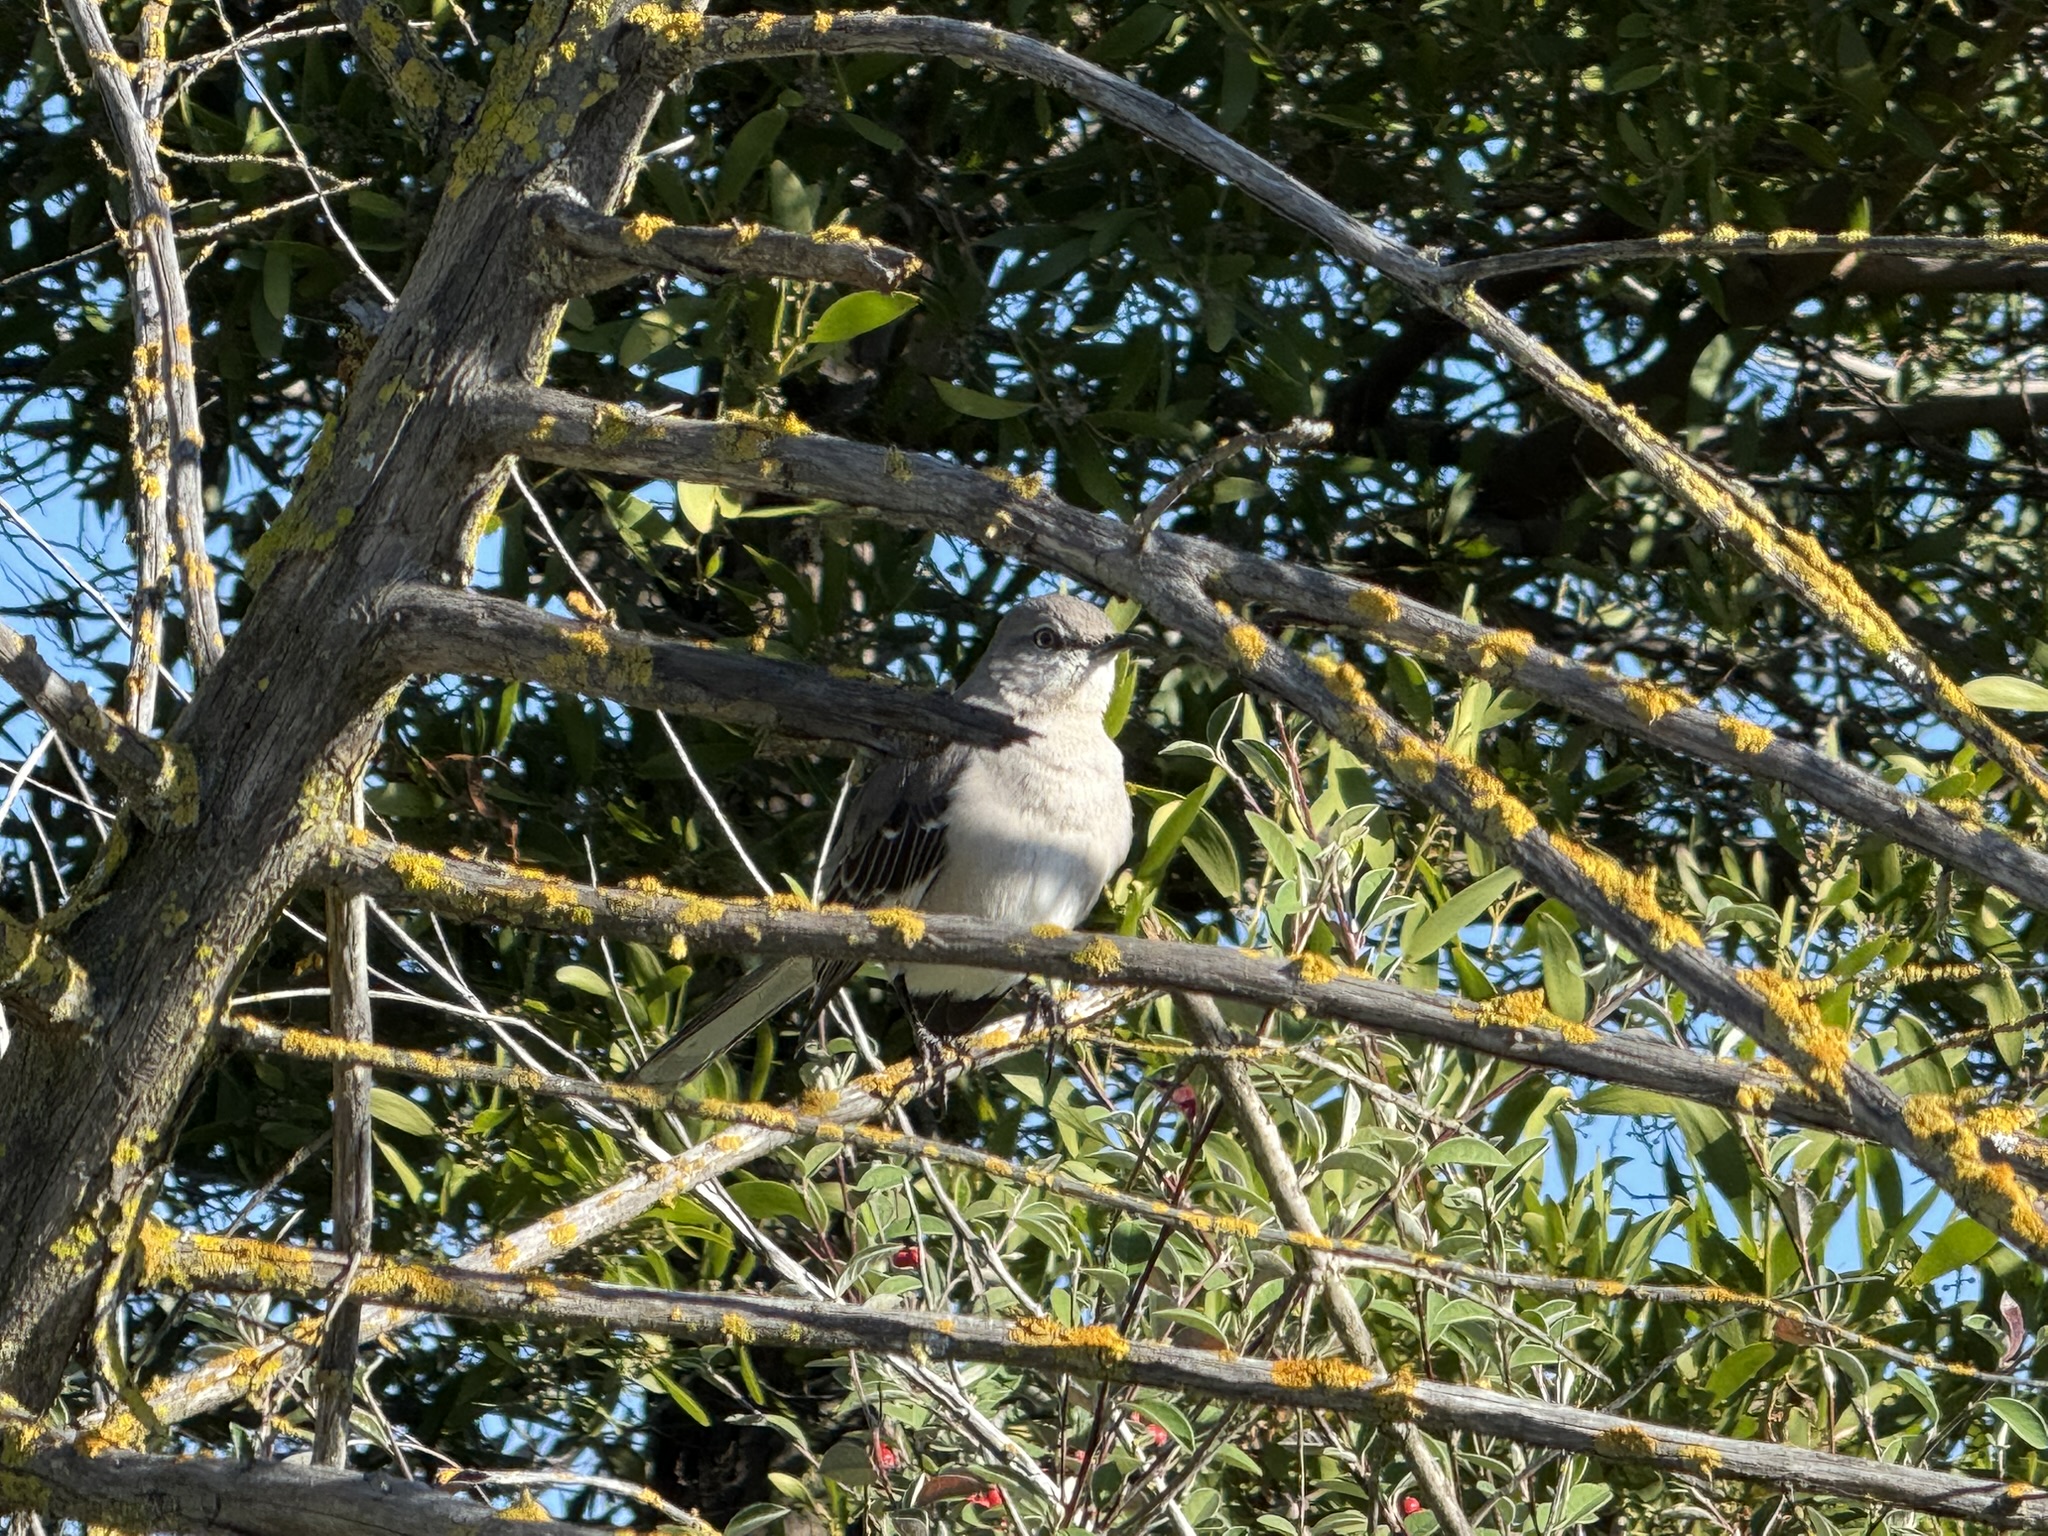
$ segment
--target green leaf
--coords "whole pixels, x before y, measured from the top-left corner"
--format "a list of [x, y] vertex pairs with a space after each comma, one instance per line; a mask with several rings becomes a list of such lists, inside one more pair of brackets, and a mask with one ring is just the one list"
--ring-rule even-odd
[[976, 419], [996, 421], [1016, 418], [1034, 410], [1036, 402], [1005, 399], [932, 377], [929, 381], [943, 402], [957, 413]]
[[391, 1089], [373, 1086], [370, 1096], [370, 1110], [374, 1121], [408, 1134], [432, 1137], [438, 1134], [436, 1124], [421, 1106]]
[[834, 302], [813, 325], [803, 341], [806, 346], [824, 346], [848, 340], [890, 323], [917, 306], [919, 301], [915, 294], [862, 292], [847, 295]]
[[1630, 69], [1605, 81], [1603, 88], [1606, 94], [1617, 95], [1641, 89], [1656, 82], [1664, 76], [1669, 66], [1667, 62], [1654, 62]]
[[1471, 924], [1520, 881], [1519, 872], [1511, 868], [1498, 870], [1458, 891], [1419, 924], [1403, 948], [1403, 958], [1412, 961], [1428, 958]]
[[718, 164], [717, 200], [721, 207], [730, 208], [755, 172], [767, 158], [788, 118], [788, 112], [777, 106], [755, 116], [735, 132]]
[[1993, 675], [1973, 679], [1963, 685], [1963, 692], [1972, 702], [1984, 708], [2015, 711], [2048, 711], [2048, 687], [2025, 677], [2006, 675]]
[[1225, 776], [1219, 768], [1213, 771], [1203, 788], [1182, 798], [1159, 822], [1133, 875], [1140, 882], [1156, 882], [1180, 846], [1208, 800]]
[[1930, 1242], [1907, 1276], [1904, 1285], [1908, 1291], [1979, 1260], [1998, 1244], [1996, 1235], [1973, 1219], [1963, 1217], [1953, 1222]]
[[1188, 829], [1184, 844], [1186, 851], [1219, 896], [1232, 903], [1243, 899], [1243, 876], [1237, 850], [1227, 831], [1212, 813], [1203, 808]]
[[1430, 1150], [1425, 1160], [1424, 1167], [1434, 1167], [1451, 1164], [1479, 1167], [1507, 1167], [1508, 1159], [1499, 1149], [1489, 1142], [1475, 1136], [1461, 1135], [1453, 1137]]
[[723, 1528], [726, 1536], [748, 1536], [752, 1533], [781, 1523], [791, 1511], [783, 1506], [768, 1504], [754, 1504], [744, 1508], [726, 1522]]
[[270, 315], [281, 322], [289, 314], [293, 274], [293, 265], [289, 252], [281, 242], [273, 242], [266, 247], [262, 275], [262, 288], [264, 304]]
[[608, 999], [613, 996], [613, 988], [607, 979], [593, 970], [580, 964], [566, 964], [556, 969], [555, 978], [557, 982], [567, 987], [595, 996]]
[[1613, 1493], [1607, 1484], [1588, 1482], [1575, 1485], [1561, 1502], [1555, 1524], [1565, 1527], [1583, 1524], [1608, 1503]]
[[1747, 1385], [1775, 1355], [1777, 1346], [1767, 1341], [1747, 1345], [1734, 1351], [1720, 1361], [1708, 1377], [1706, 1390], [1710, 1398], [1717, 1402], [1727, 1398]]
[[2037, 1409], [2022, 1400], [2007, 1395], [1988, 1399], [1987, 1407], [2012, 1430], [2014, 1434], [2035, 1450], [2048, 1449], [2048, 1423]]
[[423, 1200], [424, 1188], [422, 1182], [407, 1160], [381, 1137], [373, 1137], [376, 1147], [387, 1165], [397, 1177], [405, 1189], [410, 1200], [416, 1204]]

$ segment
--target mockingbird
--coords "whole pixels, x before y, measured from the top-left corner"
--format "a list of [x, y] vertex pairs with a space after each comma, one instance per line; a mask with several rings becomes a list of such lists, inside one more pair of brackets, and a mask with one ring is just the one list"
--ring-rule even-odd
[[[1115, 657], [1136, 639], [1115, 631], [1104, 611], [1071, 595], [1058, 594], [1026, 599], [1001, 618], [979, 667], [956, 689], [956, 697], [1004, 711], [1033, 734], [999, 749], [950, 745], [918, 759], [888, 761], [870, 776], [853, 799], [827, 884], [827, 900], [866, 909], [899, 905], [986, 918], [1009, 925], [1074, 925], [1084, 918], [1129, 851], [1133, 824], [1121, 756], [1101, 724], [1112, 691]], [[683, 1082], [805, 991], [814, 1015], [856, 971], [857, 963], [789, 959], [760, 967], [686, 1024], [634, 1074], [643, 1083]], [[1023, 977], [960, 966], [907, 964], [898, 971], [898, 991], [908, 996], [919, 1038], [965, 1031]]]

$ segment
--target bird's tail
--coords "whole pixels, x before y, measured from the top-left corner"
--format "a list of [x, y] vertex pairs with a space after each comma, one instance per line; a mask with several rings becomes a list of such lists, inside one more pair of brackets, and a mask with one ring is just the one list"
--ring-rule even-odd
[[660, 1085], [686, 1081], [766, 1020], [813, 987], [813, 964], [809, 959], [795, 958], [760, 966], [722, 994], [695, 1017], [683, 1023], [676, 1033], [631, 1075], [637, 1083]]

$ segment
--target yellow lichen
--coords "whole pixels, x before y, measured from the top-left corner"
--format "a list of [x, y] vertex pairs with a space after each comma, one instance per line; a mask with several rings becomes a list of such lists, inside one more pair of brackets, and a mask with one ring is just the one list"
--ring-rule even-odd
[[593, 407], [591, 429], [592, 444], [600, 449], [615, 447], [623, 443], [631, 434], [631, 422], [626, 412], [616, 405], [600, 402]]
[[496, 1511], [492, 1518], [500, 1521], [549, 1523], [554, 1518], [534, 1497], [530, 1491], [522, 1490], [514, 1503]]
[[1311, 986], [1322, 986], [1339, 979], [1346, 969], [1337, 962], [1322, 954], [1312, 952], [1301, 955], [1296, 963], [1297, 974], [1304, 983]]
[[1272, 1362], [1270, 1373], [1274, 1385], [1292, 1391], [1329, 1390], [1355, 1390], [1366, 1386], [1375, 1379], [1374, 1373], [1352, 1362], [1332, 1357], [1280, 1357]]
[[1799, 228], [1786, 228], [1769, 233], [1766, 244], [1773, 250], [1808, 247], [1818, 243], [1819, 236], [1813, 231]]
[[1614, 1459], [1642, 1459], [1656, 1456], [1660, 1449], [1657, 1441], [1639, 1425], [1622, 1424], [1600, 1431], [1593, 1439], [1593, 1449], [1595, 1454]]
[[722, 1314], [720, 1320], [720, 1330], [727, 1340], [736, 1344], [748, 1344], [754, 1342], [756, 1334], [751, 1322], [738, 1312], [729, 1311]]
[[1257, 667], [1264, 658], [1268, 644], [1267, 638], [1261, 630], [1251, 624], [1239, 621], [1230, 625], [1226, 631], [1225, 644], [1239, 665], [1248, 669]]
[[629, 245], [637, 246], [646, 244], [663, 230], [673, 227], [672, 221], [649, 212], [643, 212], [624, 222], [620, 229], [622, 239]]
[[646, 3], [635, 7], [627, 13], [625, 19], [628, 24], [653, 33], [667, 43], [680, 45], [694, 42], [703, 32], [704, 18], [694, 10], [674, 9], [660, 3]]
[[1710, 1477], [1720, 1466], [1723, 1460], [1722, 1455], [1716, 1448], [1704, 1445], [1688, 1444], [1678, 1447], [1678, 1455], [1698, 1473]]
[[1031, 932], [1034, 937], [1045, 940], [1059, 939], [1067, 935], [1070, 930], [1058, 924], [1052, 923], [1041, 923], [1033, 926]]
[[1847, 1032], [1831, 1026], [1793, 980], [1770, 970], [1748, 969], [1737, 972], [1737, 980], [1760, 997], [1780, 1039], [1771, 1042], [1805, 1081], [1814, 1087], [1840, 1092], [1849, 1059], [1850, 1046]]
[[1684, 691], [1648, 680], [1631, 678], [1619, 680], [1618, 687], [1632, 712], [1647, 724], [1652, 724], [1664, 716], [1690, 706], [1694, 702]]
[[1401, 611], [1400, 601], [1397, 595], [1377, 585], [1363, 584], [1349, 597], [1347, 606], [1370, 626], [1380, 627], [1393, 624], [1399, 619]]
[[1771, 1090], [1755, 1084], [1744, 1083], [1738, 1086], [1735, 1092], [1735, 1101], [1739, 1110], [1754, 1115], [1763, 1115], [1768, 1113], [1775, 1103], [1775, 1095]]
[[391, 870], [406, 887], [418, 891], [429, 891], [443, 888], [446, 884], [444, 862], [438, 857], [407, 848], [398, 848], [389, 855], [388, 864]]
[[1103, 936], [1096, 936], [1080, 947], [1073, 956], [1074, 963], [1100, 977], [1106, 977], [1121, 971], [1123, 962], [1121, 952], [1113, 941]]
[[780, 891], [769, 894], [766, 905], [773, 912], [791, 912], [812, 910], [813, 905], [808, 899], [799, 893], [787, 891]]
[[924, 917], [914, 910], [900, 906], [875, 910], [867, 915], [873, 928], [894, 933], [904, 947], [913, 947], [925, 937], [926, 925]]
[[1763, 726], [1726, 713], [1717, 717], [1718, 729], [1729, 738], [1738, 751], [1751, 756], [1770, 749], [1775, 740], [1774, 732]]
[[1084, 1325], [1064, 1325], [1048, 1317], [1034, 1317], [1018, 1320], [1009, 1330], [1010, 1342], [1025, 1346], [1085, 1352], [1095, 1355], [1106, 1361], [1121, 1361], [1130, 1354], [1130, 1341], [1116, 1328], [1106, 1324]]
[[798, 1100], [797, 1111], [801, 1114], [814, 1117], [827, 1115], [837, 1107], [840, 1095], [836, 1090], [825, 1088], [813, 1088], [805, 1091]]

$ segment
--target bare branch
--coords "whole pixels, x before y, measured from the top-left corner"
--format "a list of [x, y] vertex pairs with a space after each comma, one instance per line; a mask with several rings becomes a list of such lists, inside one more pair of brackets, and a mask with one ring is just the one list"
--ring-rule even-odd
[[[73, 1445], [59, 1443], [8, 1454], [6, 1478], [0, 1478], [0, 1509], [30, 1510], [100, 1528], [172, 1530], [191, 1536], [245, 1536], [256, 1530], [271, 1536], [332, 1536], [341, 1530], [363, 1536], [458, 1536], [462, 1533], [502, 1532], [509, 1527], [504, 1513], [477, 1499], [432, 1489], [391, 1475], [370, 1476], [287, 1462], [153, 1455], [115, 1449], [87, 1455]], [[599, 1528], [554, 1521], [530, 1498], [517, 1507], [518, 1531], [543, 1536], [589, 1536]], [[0, 1420], [0, 1435], [13, 1434], [14, 1424]]]
[[1837, 438], [1864, 444], [1915, 442], [1966, 436], [1977, 430], [1992, 432], [2012, 443], [2037, 438], [2048, 424], [2048, 382], [2014, 381], [2007, 383], [1972, 384], [1941, 389], [1903, 401], [1824, 405], [1803, 414], [1804, 426], [1821, 441]]
[[[367, 1298], [444, 1315], [655, 1334], [711, 1345], [761, 1343], [824, 1351], [860, 1350], [997, 1364], [1035, 1372], [1158, 1387], [1196, 1397], [1331, 1412], [1379, 1423], [1418, 1423], [1440, 1432], [1464, 1431], [1697, 1476], [1725, 1476], [2022, 1529], [2048, 1529], [2048, 1501], [2014, 1496], [2003, 1477], [1935, 1472], [1791, 1446], [1702, 1434], [1487, 1390], [1382, 1374], [1330, 1357], [1244, 1358], [1129, 1339], [1109, 1325], [1068, 1326], [1032, 1317], [1013, 1321], [758, 1294], [674, 1292], [553, 1277], [546, 1282], [376, 1257], [359, 1266], [355, 1283]], [[184, 1234], [151, 1221], [142, 1234], [144, 1283], [158, 1286], [316, 1295], [338, 1278], [345, 1260], [320, 1250], [252, 1240]]]
[[[960, 58], [1060, 89], [1111, 120], [1146, 134], [1312, 233], [1338, 255], [1374, 266], [1415, 300], [1462, 324], [1613, 445], [1621, 455], [1716, 533], [1729, 547], [1884, 667], [1925, 708], [1950, 725], [2042, 801], [2048, 801], [2048, 775], [2030, 747], [1972, 702], [1924, 649], [1809, 534], [1784, 528], [1751, 488], [1685, 451], [1514, 323], [1456, 273], [1366, 225], [1177, 105], [1059, 48], [979, 23], [881, 12], [790, 17], [766, 13], [704, 20], [693, 13], [674, 12], [642, 42], [662, 64], [679, 72], [720, 63], [814, 53], [838, 55], [883, 52]], [[2005, 250], [2033, 252], [2037, 237], [2007, 236]]]
[[[184, 594], [191, 659], [195, 672], [203, 677], [218, 661], [223, 647], [212, 566], [208, 553], [199, 456], [203, 444], [193, 359], [190, 314], [176, 251], [169, 184], [159, 166], [153, 127], [144, 115], [95, 0], [64, 0], [65, 10], [86, 51], [98, 93], [114, 129], [126, 171], [132, 241], [141, 248], [164, 342], [159, 356], [138, 359], [138, 387], [153, 379], [169, 412], [168, 477], [171, 527]], [[146, 327], [137, 344], [144, 347], [150, 338]], [[144, 313], [148, 301], [138, 299], [138, 314]]]
[[[2022, 233], [1978, 237], [1874, 236], [1850, 231], [1830, 234], [1801, 229], [1754, 232], [1721, 226], [1702, 233], [1670, 232], [1650, 238], [1553, 246], [1467, 259], [1444, 267], [1444, 277], [1459, 283], [1477, 284], [1522, 274], [1561, 271], [1648, 260], [1666, 260], [1722, 255], [1797, 257], [1836, 253], [1858, 257], [1851, 273], [1879, 257], [1898, 264], [1897, 271], [1910, 271], [1914, 263], [1968, 264], [1988, 278], [1993, 270], [2003, 274], [2002, 282], [2031, 271], [2035, 283], [2048, 276], [2048, 254], [2048, 240]], [[1867, 284], [1852, 282], [1847, 285], [1869, 292]]]
[[[371, 1074], [368, 1068], [338, 1061], [333, 1072], [333, 1154], [332, 1215], [334, 1247], [348, 1256], [370, 1252], [374, 1221]], [[356, 1360], [359, 1349], [362, 1302], [351, 1293], [336, 1296], [325, 1315], [315, 1362], [316, 1410], [313, 1460], [320, 1466], [346, 1466]], [[327, 955], [331, 1037], [339, 1044], [366, 1045], [373, 1039], [369, 989], [367, 902], [360, 896], [331, 891], [326, 897]], [[359, 787], [353, 797], [352, 821], [361, 825], [362, 801]]]
[[1752, 722], [1702, 709], [1677, 687], [1618, 676], [1538, 646], [1527, 633], [1477, 625], [1376, 585], [1234, 552], [1221, 555], [1212, 589], [1235, 602], [1264, 604], [1282, 614], [1339, 632], [1356, 633], [1499, 685], [1511, 685], [1654, 745], [1737, 773], [1783, 783], [1814, 804], [2041, 906], [2048, 907], [2048, 856], [1992, 825], [1972, 824], [1871, 774]]
[[746, 729], [764, 729], [810, 739], [836, 740], [887, 752], [916, 751], [946, 739], [1000, 747], [1029, 733], [994, 711], [938, 694], [922, 694], [886, 681], [840, 678], [814, 668], [685, 641], [667, 640], [596, 624], [571, 621], [483, 593], [412, 583], [392, 589], [379, 607], [383, 653], [397, 671], [425, 674], [458, 673], [522, 680], [656, 710], [669, 710]]
[[540, 203], [539, 220], [562, 247], [585, 260], [574, 286], [578, 292], [592, 292], [652, 271], [676, 271], [787, 278], [865, 290], [893, 291], [922, 269], [917, 257], [839, 224], [808, 235], [750, 226], [682, 227], [648, 213], [627, 220], [604, 215], [565, 195], [554, 194]]
[[[601, 1238], [682, 1193], [766, 1155], [796, 1139], [793, 1129], [740, 1126], [659, 1162], [637, 1168], [621, 1180], [465, 1254], [456, 1267], [501, 1273], [536, 1268]], [[315, 1330], [301, 1326], [277, 1343], [234, 1351], [188, 1369], [150, 1387], [146, 1398], [154, 1418], [168, 1425], [230, 1404], [260, 1382], [299, 1368], [308, 1357]], [[900, 1098], [917, 1071], [914, 1062], [895, 1063], [872, 1078], [841, 1086], [823, 1119], [850, 1124], [875, 1118]], [[959, 1042], [959, 1055], [942, 1064], [945, 1078], [992, 1063], [1042, 1043], [1044, 1033], [1013, 1017], [992, 1024]], [[363, 1318], [364, 1331], [374, 1336], [404, 1322], [401, 1310], [372, 1307]], [[1112, 1011], [1128, 999], [1125, 989], [1112, 989], [1081, 1015]]]
[[105, 710], [83, 686], [61, 676], [44, 662], [31, 639], [0, 623], [0, 674], [66, 743], [95, 760], [120, 789], [128, 805], [147, 821], [191, 825], [197, 810], [196, 770], [186, 753], [137, 731]]

